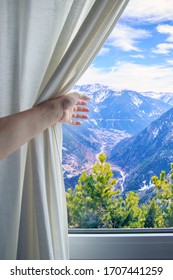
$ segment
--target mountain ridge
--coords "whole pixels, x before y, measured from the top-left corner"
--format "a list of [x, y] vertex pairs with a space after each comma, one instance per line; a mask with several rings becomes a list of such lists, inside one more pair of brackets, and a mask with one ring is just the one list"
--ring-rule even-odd
[[124, 171], [127, 175], [125, 179], [126, 191], [133, 189], [133, 190], [137, 190], [142, 187], [142, 183], [144, 182], [149, 185], [151, 177], [156, 174], [158, 177], [163, 168], [167, 173], [170, 168], [170, 164], [173, 160], [173, 155], [171, 152], [173, 149], [173, 108], [172, 108], [166, 112], [158, 119], [154, 121], [146, 128], [136, 136], [123, 140], [116, 145], [112, 150], [109, 158], [110, 162], [115, 163]]
[[141, 94], [135, 91], [123, 90], [124, 91], [114, 90], [111, 88], [97, 84], [92, 85], [74, 86], [73, 91], [78, 91], [87, 94], [91, 97], [91, 101], [89, 103], [90, 111], [88, 120], [83, 123], [81, 127], [72, 127], [67, 125], [63, 125], [63, 136], [64, 140], [63, 147], [63, 166], [65, 182], [67, 187], [74, 186], [83, 168], [84, 169], [89, 170], [96, 160], [98, 153], [103, 152], [109, 156], [110, 152], [114, 146], [124, 139], [136, 135], [151, 123], [155, 119], [170, 108], [170, 105], [160, 101], [142, 96]]

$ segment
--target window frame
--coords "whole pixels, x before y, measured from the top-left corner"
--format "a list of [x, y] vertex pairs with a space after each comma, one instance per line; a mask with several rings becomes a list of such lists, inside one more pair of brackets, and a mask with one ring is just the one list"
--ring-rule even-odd
[[69, 229], [69, 237], [70, 259], [73, 260], [104, 260], [132, 260], [136, 259], [141, 260], [173, 260], [173, 228], [152, 229], [147, 229]]

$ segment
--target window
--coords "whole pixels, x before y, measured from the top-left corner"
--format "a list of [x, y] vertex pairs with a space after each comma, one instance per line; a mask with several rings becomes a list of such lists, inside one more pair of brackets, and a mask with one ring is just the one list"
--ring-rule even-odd
[[[131, 0], [125, 12], [89, 69], [74, 88], [91, 95], [90, 110], [90, 119], [78, 129], [64, 127], [64, 146], [63, 150], [65, 183], [67, 188], [72, 187], [73, 191], [80, 177], [78, 188], [79, 196], [75, 198], [77, 205], [82, 207], [83, 212], [73, 208], [73, 215], [80, 216], [78, 221], [70, 219], [69, 226], [82, 229], [70, 231], [71, 248], [78, 246], [82, 248], [80, 252], [85, 252], [84, 258], [97, 258], [101, 251], [103, 258], [120, 258], [124, 256], [131, 258], [169, 258], [173, 257], [172, 249], [173, 235], [172, 231], [173, 223], [173, 201], [172, 172], [171, 162], [173, 162], [172, 150], [173, 146], [172, 134], [173, 130], [172, 124], [173, 114], [173, 87], [172, 83], [173, 71], [172, 51], [173, 47], [173, 26], [172, 21], [173, 9], [170, 1], [155, 0], [151, 1]], [[93, 193], [93, 200], [98, 197], [101, 183], [105, 179], [110, 188], [103, 189], [105, 194], [99, 208], [99, 201], [95, 200], [93, 204], [98, 207], [95, 211], [86, 212], [85, 205], [92, 205], [91, 196], [85, 193], [85, 203], [81, 204], [82, 198], [80, 191], [86, 192], [88, 187], [93, 185], [99, 187]], [[89, 176], [90, 169], [95, 163], [100, 152], [102, 156], [94, 167], [96, 175]], [[98, 170], [100, 165], [103, 170], [103, 164], [105, 169], [102, 177]], [[106, 165], [105, 154], [112, 167]], [[97, 250], [90, 251], [91, 246], [95, 246]], [[86, 189], [81, 187], [87, 182]], [[70, 203], [72, 203], [72, 196], [69, 195]], [[72, 258], [79, 258], [74, 253]], [[113, 198], [111, 203], [111, 194]]]

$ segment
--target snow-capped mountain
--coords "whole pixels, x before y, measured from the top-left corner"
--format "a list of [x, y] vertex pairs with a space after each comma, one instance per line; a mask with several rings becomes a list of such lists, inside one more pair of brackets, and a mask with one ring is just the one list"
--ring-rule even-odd
[[113, 128], [122, 131], [124, 131], [132, 135], [136, 134], [157, 118], [171, 107], [171, 105], [167, 104], [160, 100], [154, 99], [150, 97], [145, 96], [135, 91], [126, 90], [118, 91], [108, 87], [97, 84], [95, 85], [91, 85], [75, 86], [74, 89], [80, 92], [84, 92], [91, 97], [90, 106], [90, 121], [98, 127], [109, 129]]
[[137, 134], [141, 131], [170, 108], [170, 105], [150, 97], [144, 96], [137, 92], [126, 90], [120, 91], [103, 85], [96, 84], [92, 85], [88, 85], [76, 86], [72, 89], [89, 95], [91, 99], [89, 103], [90, 110], [88, 122], [86, 121], [79, 127], [73, 127], [66, 125], [63, 126], [64, 141], [63, 146], [63, 163], [65, 182], [67, 187], [71, 187], [75, 185], [78, 177], [81, 173], [82, 169], [89, 169], [96, 160], [97, 154], [102, 151], [106, 153], [109, 157], [110, 152], [115, 145], [122, 140]]
[[123, 171], [126, 175], [124, 185], [126, 191], [132, 190], [139, 190], [143, 185], [148, 186], [150, 182], [151, 177], [155, 175], [159, 176], [162, 169], [169, 173], [170, 167], [170, 163], [173, 162], [173, 108], [165, 113], [158, 119], [151, 123], [149, 126], [136, 136], [129, 139], [125, 139], [116, 145], [111, 152], [110, 161], [114, 164], [118, 165]]
[[157, 93], [150, 91], [148, 92], [141, 92], [142, 95], [156, 99], [163, 101], [165, 103], [169, 104], [173, 106], [173, 93], [167, 92], [163, 92]]

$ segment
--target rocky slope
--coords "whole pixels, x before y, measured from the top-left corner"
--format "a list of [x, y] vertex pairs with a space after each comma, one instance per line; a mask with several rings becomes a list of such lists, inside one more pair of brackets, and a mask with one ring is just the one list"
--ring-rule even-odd
[[[82, 169], [89, 169], [96, 160], [97, 154], [102, 151], [106, 153], [109, 157], [110, 152], [117, 143], [126, 138], [136, 135], [171, 107], [170, 105], [158, 100], [143, 95], [137, 92], [127, 90], [119, 91], [102, 85], [96, 84], [92, 85], [75, 86], [74, 90], [84, 92], [90, 96], [91, 100], [89, 103], [90, 111], [89, 116], [89, 120], [84, 122], [82, 126], [78, 127], [73, 127], [66, 125], [63, 126], [63, 165], [66, 187], [73, 187], [77, 181], [78, 178], [81, 173]], [[119, 169], [119, 173], [123, 182], [125, 178], [121, 175], [125, 173]], [[116, 166], [112, 166], [116, 170]]]

